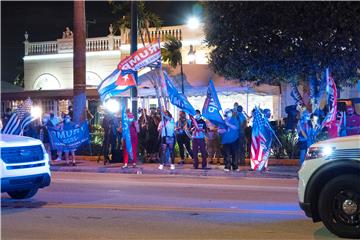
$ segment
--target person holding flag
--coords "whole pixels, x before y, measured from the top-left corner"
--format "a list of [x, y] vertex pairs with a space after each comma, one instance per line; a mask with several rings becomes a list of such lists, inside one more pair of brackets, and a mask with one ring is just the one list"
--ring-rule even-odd
[[158, 131], [161, 132], [161, 163], [158, 168], [161, 170], [163, 170], [167, 155], [167, 150], [169, 150], [171, 162], [170, 170], [175, 170], [175, 164], [174, 166], [175, 156], [174, 152], [175, 140], [175, 123], [173, 118], [171, 114], [168, 110], [164, 110], [163, 115], [163, 121], [161, 121], [158, 127]]
[[[137, 159], [138, 136], [138, 134], [140, 130], [138, 122], [134, 119], [134, 115], [131, 113], [129, 109], [127, 109], [126, 114], [126, 118], [122, 120], [127, 122], [124, 124], [126, 124], [128, 129], [126, 129], [128, 135], [129, 133], [130, 137], [130, 142], [129, 140], [125, 140], [123, 145], [125, 150], [126, 151], [123, 151], [124, 164], [122, 168], [126, 168], [128, 167], [129, 159], [130, 158], [132, 162], [132, 166], [135, 168], [136, 167]], [[130, 144], [131, 146], [131, 151], [128, 151], [129, 148], [126, 146]]]
[[193, 143], [192, 145], [194, 164], [194, 169], [198, 169], [198, 153], [200, 149], [200, 151], [202, 159], [202, 169], [206, 169], [207, 167], [207, 156], [206, 147], [205, 136], [207, 129], [206, 123], [202, 117], [201, 114], [200, 110], [196, 110], [196, 114], [193, 121], [191, 126]]
[[226, 109], [225, 112], [225, 121], [226, 127], [221, 126], [218, 130], [222, 137], [223, 138], [221, 138], [223, 146], [225, 156], [224, 157], [224, 162], [225, 166], [224, 171], [228, 172], [232, 169], [234, 171], [239, 171], [238, 164], [239, 132], [240, 124], [239, 122], [233, 113], [234, 112], [230, 109]]

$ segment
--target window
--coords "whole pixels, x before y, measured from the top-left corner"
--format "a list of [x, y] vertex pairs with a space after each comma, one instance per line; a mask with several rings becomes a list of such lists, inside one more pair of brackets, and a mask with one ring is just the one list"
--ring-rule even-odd
[[33, 89], [36, 90], [57, 90], [62, 88], [61, 85], [60, 81], [54, 76], [50, 74], [46, 73], [41, 75], [36, 79]]

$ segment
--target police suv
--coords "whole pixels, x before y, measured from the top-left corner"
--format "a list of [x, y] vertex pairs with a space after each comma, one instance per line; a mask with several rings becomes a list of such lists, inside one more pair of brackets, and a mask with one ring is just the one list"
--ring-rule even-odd
[[314, 222], [322, 221], [323, 223], [331, 232], [340, 237], [353, 238], [360, 238], [360, 135], [351, 136], [331, 139], [313, 144], [308, 151], [306, 159], [299, 172], [298, 194], [300, 207], [303, 209], [307, 216], [312, 218]]
[[51, 180], [51, 176], [49, 162], [49, 157], [41, 141], [33, 138], [13, 135], [0, 134], [0, 140], [1, 176], [1, 192], [7, 192], [10, 197], [18, 199], [30, 198], [36, 194], [39, 188], [43, 188], [50, 185]]

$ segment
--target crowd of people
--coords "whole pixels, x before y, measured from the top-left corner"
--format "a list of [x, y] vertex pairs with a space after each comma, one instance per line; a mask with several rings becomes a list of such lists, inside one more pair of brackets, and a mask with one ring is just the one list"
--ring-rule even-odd
[[[202, 116], [200, 110], [196, 110], [196, 115], [192, 117], [180, 110], [178, 119], [175, 119], [169, 111], [152, 108], [148, 113], [147, 109], [138, 109], [138, 117], [137, 121], [128, 109], [127, 112], [127, 117], [130, 121], [130, 131], [133, 155], [132, 164], [135, 168], [138, 155], [142, 156], [145, 162], [159, 163], [159, 169], [169, 166], [171, 170], [175, 169], [175, 146], [177, 145], [179, 150], [180, 160], [178, 164], [185, 164], [187, 159], [191, 161], [194, 169], [208, 169], [208, 164], [220, 164], [220, 156], [224, 156], [225, 171], [239, 171], [239, 165], [245, 165], [245, 160], [246, 144], [251, 144], [249, 140], [245, 136], [245, 130], [248, 126], [248, 122], [250, 118], [239, 104], [235, 103], [233, 108], [224, 110], [224, 116], [225, 126], [219, 127], [210, 122]], [[110, 112], [106, 112], [102, 124], [104, 130], [103, 153], [105, 161], [110, 161], [110, 154], [113, 162], [124, 161], [123, 169], [129, 167], [129, 158], [123, 137], [121, 120], [120, 116], [117, 116]], [[199, 153], [201, 156], [201, 166], [199, 162]]]
[[[122, 126], [121, 117], [108, 111], [106, 112], [102, 121], [104, 132], [103, 144], [101, 153], [104, 157], [104, 162], [123, 162], [123, 168], [129, 168], [129, 163], [135, 168], [140, 155], [144, 162], [159, 163], [160, 170], [167, 166], [175, 170], [175, 149], [177, 144], [180, 157], [178, 164], [192, 163], [194, 169], [207, 169], [209, 164], [220, 164], [220, 157], [224, 158], [224, 171], [239, 171], [239, 166], [245, 165], [245, 152], [250, 153], [251, 141], [251, 129], [248, 125], [252, 116], [248, 116], [240, 104], [234, 103], [233, 108], [226, 109], [223, 116], [225, 125], [221, 126], [214, 125], [202, 116], [200, 110], [196, 110], [195, 116], [190, 116], [183, 111], [179, 112], [178, 119], [174, 119], [171, 113], [165, 109], [161, 112], [159, 108], [143, 109], [138, 110], [138, 116], [136, 120], [128, 108], [126, 112], [129, 123], [130, 136], [133, 155], [129, 156], [122, 132]], [[26, 127], [22, 134], [42, 140], [49, 156], [57, 155], [53, 161], [60, 161], [65, 160], [67, 165], [76, 165], [75, 154], [76, 149], [58, 151], [55, 155], [56, 149], [51, 149], [48, 127], [67, 130], [74, 127], [75, 123], [72, 122], [73, 112], [71, 105], [67, 112], [58, 117], [53, 112], [44, 114], [42, 118], [33, 122]], [[311, 114], [306, 110], [299, 113], [294, 107], [293, 111], [289, 108], [287, 126], [291, 122], [292, 116], [289, 112], [297, 112], [296, 122], [292, 129], [296, 129], [298, 136], [298, 144], [300, 151], [300, 166], [304, 161], [307, 149], [315, 141], [315, 137], [320, 127], [317, 114]], [[4, 127], [12, 114], [11, 109], [6, 109], [2, 117]], [[262, 113], [268, 122], [272, 114], [269, 109], [263, 109]], [[92, 115], [88, 113], [88, 118], [92, 119]], [[201, 157], [201, 166], [199, 162], [199, 153]], [[267, 164], [263, 170], [268, 170]]]

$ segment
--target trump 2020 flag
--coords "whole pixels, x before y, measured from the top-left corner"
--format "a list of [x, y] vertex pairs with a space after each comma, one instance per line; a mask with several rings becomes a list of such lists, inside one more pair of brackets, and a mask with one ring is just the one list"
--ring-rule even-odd
[[221, 105], [218, 99], [216, 91], [212, 80], [210, 80], [207, 92], [207, 97], [206, 97], [202, 111], [203, 116], [216, 126], [225, 126], [225, 123], [219, 111], [221, 110]]
[[126, 150], [131, 160], [132, 162], [133, 160], [133, 151], [131, 141], [130, 128], [130, 124], [131, 124], [126, 113], [125, 102], [125, 100], [124, 100], [122, 112], [122, 134], [124, 138], [126, 147]]
[[98, 91], [101, 99], [103, 101], [113, 96], [115, 96], [133, 86], [136, 86], [136, 82], [134, 76], [131, 74], [127, 74], [123, 75], [121, 70], [117, 69], [115, 69], [109, 76], [102, 81], [98, 87]]
[[167, 73], [164, 71], [165, 80], [168, 93], [171, 103], [190, 115], [195, 115], [196, 113], [195, 109], [193, 107], [188, 100], [184, 94], [178, 92], [174, 85], [173, 85], [171, 80]]
[[291, 88], [291, 97], [295, 100], [297, 105], [299, 105], [303, 106], [304, 104], [304, 102], [300, 93], [297, 87], [295, 82], [291, 82], [290, 84]]
[[135, 51], [131, 56], [127, 57], [121, 61], [118, 65], [118, 69], [124, 72], [125, 73], [133, 73], [156, 62], [160, 59], [161, 59], [161, 50], [160, 45], [157, 41], [153, 43], [148, 45]]
[[256, 171], [260, 171], [264, 169], [267, 165], [268, 160], [269, 158], [272, 140], [270, 131], [266, 127], [266, 121], [267, 121], [263, 115], [258, 107], [255, 107], [253, 114], [252, 138], [251, 147], [251, 151], [250, 158], [251, 168]]
[[324, 119], [322, 123], [322, 127], [327, 126], [327, 127], [331, 127], [336, 120], [337, 110], [337, 90], [336, 85], [334, 80], [331, 75], [330, 77], [329, 70], [327, 67], [325, 76], [326, 78], [326, 88], [327, 102], [327, 106], [329, 110], [329, 111]]

